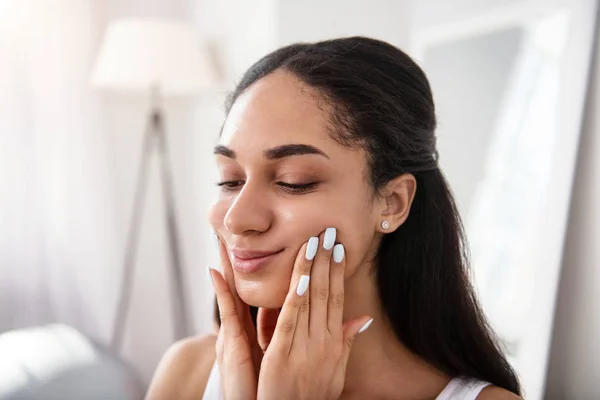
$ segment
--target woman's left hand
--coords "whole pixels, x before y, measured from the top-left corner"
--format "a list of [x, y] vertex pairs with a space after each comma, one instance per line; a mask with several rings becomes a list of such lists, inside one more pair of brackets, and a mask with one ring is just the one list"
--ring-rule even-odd
[[357, 334], [367, 328], [373, 320], [368, 316], [362, 316], [343, 323], [345, 257], [343, 244], [334, 245], [337, 231], [333, 228], [329, 228], [319, 237], [310, 238], [301, 248], [295, 262], [289, 291], [278, 319], [274, 334], [262, 361], [259, 377], [257, 398], [261, 400], [276, 399], [304, 399], [313, 400], [338, 399], [342, 392], [344, 385], [346, 368], [352, 344]]

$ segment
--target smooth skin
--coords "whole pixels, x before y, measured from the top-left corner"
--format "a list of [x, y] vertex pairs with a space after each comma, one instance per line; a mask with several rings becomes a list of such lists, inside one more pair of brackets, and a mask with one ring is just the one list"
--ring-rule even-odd
[[[339, 399], [435, 399], [451, 379], [411, 352], [398, 340], [384, 314], [379, 298], [371, 261], [383, 235], [396, 229], [407, 219], [416, 189], [416, 180], [408, 173], [390, 181], [380, 196], [375, 196], [368, 182], [367, 154], [361, 149], [344, 147], [330, 136], [329, 107], [312, 88], [306, 86], [291, 74], [279, 71], [261, 79], [246, 90], [235, 102], [224, 125], [216, 157], [222, 185], [220, 195], [208, 213], [211, 224], [229, 261], [233, 249], [279, 251], [261, 271], [248, 274], [232, 269], [233, 290], [227, 285], [232, 296], [236, 296], [245, 304], [259, 307], [259, 324], [279, 326], [279, 318], [273, 310], [284, 306], [294, 285], [296, 261], [309, 237], [320, 235], [328, 226], [337, 228], [337, 241], [345, 246], [343, 321], [347, 323], [373, 317], [374, 322], [367, 330], [356, 337], [345, 366], [343, 387]], [[157, 370], [147, 396], [150, 400], [200, 398], [215, 354], [207, 349], [212, 339], [188, 339], [169, 350]], [[518, 399], [515, 395], [496, 387], [488, 387], [480, 394], [479, 399], [487, 400]], [[318, 149], [317, 154], [277, 151], [290, 144], [302, 144]], [[237, 376], [234, 369], [221, 371], [224, 386], [229, 379], [252, 379], [252, 374]], [[307, 361], [300, 352], [292, 351], [294, 359], [285, 361], [296, 367]], [[260, 384], [256, 355], [251, 361], [258, 392]], [[258, 343], [263, 327], [259, 325], [258, 332], [248, 334], [249, 344], [258, 355], [251, 336], [255, 334]], [[335, 365], [340, 359], [340, 353], [334, 351], [327, 365]], [[389, 230], [381, 229], [383, 219], [390, 223]], [[294, 185], [305, 185], [306, 190], [297, 191]], [[287, 383], [285, 375], [280, 373], [281, 384]], [[176, 395], [182, 392], [190, 393], [190, 398]], [[224, 289], [216, 277], [215, 287]], [[198, 365], [188, 370], [181, 366]], [[242, 317], [239, 324], [246, 326]], [[289, 387], [278, 390], [295, 390]]]

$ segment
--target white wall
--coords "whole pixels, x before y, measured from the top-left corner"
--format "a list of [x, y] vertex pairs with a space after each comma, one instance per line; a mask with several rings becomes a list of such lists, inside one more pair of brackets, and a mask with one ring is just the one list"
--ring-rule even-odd
[[596, 59], [582, 133], [572, 199], [556, 312], [547, 385], [546, 399], [596, 399], [600, 398], [600, 313], [599, 306], [600, 300], [600, 113], [600, 41], [596, 42]]
[[[492, 152], [490, 148], [502, 109], [502, 101], [508, 91], [511, 77], [523, 38], [523, 31], [517, 27], [507, 29], [476, 37], [470, 37], [462, 41], [441, 44], [426, 50], [422, 66], [425, 70], [431, 85], [436, 107], [438, 127], [436, 132], [438, 148], [441, 154], [440, 165], [450, 183], [463, 219], [467, 222], [475, 193], [486, 175], [486, 164]], [[463, 157], [468, 151], [468, 158]], [[460, 93], [460, 101], [456, 100]]]
[[411, 1], [405, 0], [329, 0], [325, 1], [317, 0], [279, 0], [277, 10], [277, 42], [280, 46], [299, 41], [315, 41], [339, 37], [362, 35], [384, 40], [403, 49], [407, 48], [409, 41]]

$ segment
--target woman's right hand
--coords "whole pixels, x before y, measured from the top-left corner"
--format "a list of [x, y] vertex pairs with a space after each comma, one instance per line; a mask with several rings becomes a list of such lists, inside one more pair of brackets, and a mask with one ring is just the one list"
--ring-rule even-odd
[[220, 314], [221, 324], [216, 343], [216, 356], [221, 378], [224, 400], [237, 400], [256, 399], [258, 376], [263, 355], [272, 337], [279, 312], [275, 310], [260, 309], [257, 317], [259, 328], [258, 334], [252, 322], [249, 306], [241, 300], [236, 290], [232, 268], [226, 248], [222, 241], [218, 240], [219, 244], [220, 260], [224, 276], [218, 271], [211, 268], [210, 272], [215, 290]]

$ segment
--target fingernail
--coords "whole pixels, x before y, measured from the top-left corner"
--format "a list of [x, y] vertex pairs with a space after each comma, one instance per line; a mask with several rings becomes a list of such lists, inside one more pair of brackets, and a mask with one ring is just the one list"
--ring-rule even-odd
[[223, 273], [220, 267], [221, 266], [215, 266], [209, 265], [208, 272], [212, 280], [213, 278], [211, 271], [212, 269], [221, 275], [223, 275]]
[[336, 263], [340, 263], [344, 258], [345, 252], [344, 246], [342, 244], [338, 244], [334, 247], [333, 252], [333, 258]]
[[358, 333], [362, 333], [363, 332], [367, 329], [368, 329], [372, 322], [373, 322], [373, 318], [372, 318], [364, 324], [360, 329], [358, 332]]
[[306, 291], [308, 289], [310, 277], [309, 275], [302, 275], [299, 281], [296, 292], [298, 296], [302, 296]]
[[211, 266], [209, 266], [208, 271], [210, 277], [213, 285], [214, 287], [214, 277], [212, 271], [216, 269]]
[[311, 237], [308, 242], [306, 250], [306, 259], [309, 260], [313, 260], [317, 252], [319, 240], [318, 237]]
[[335, 243], [336, 237], [336, 228], [330, 227], [332, 228], [327, 228], [324, 235], [323, 244], [324, 249], [329, 250], [332, 248]]

